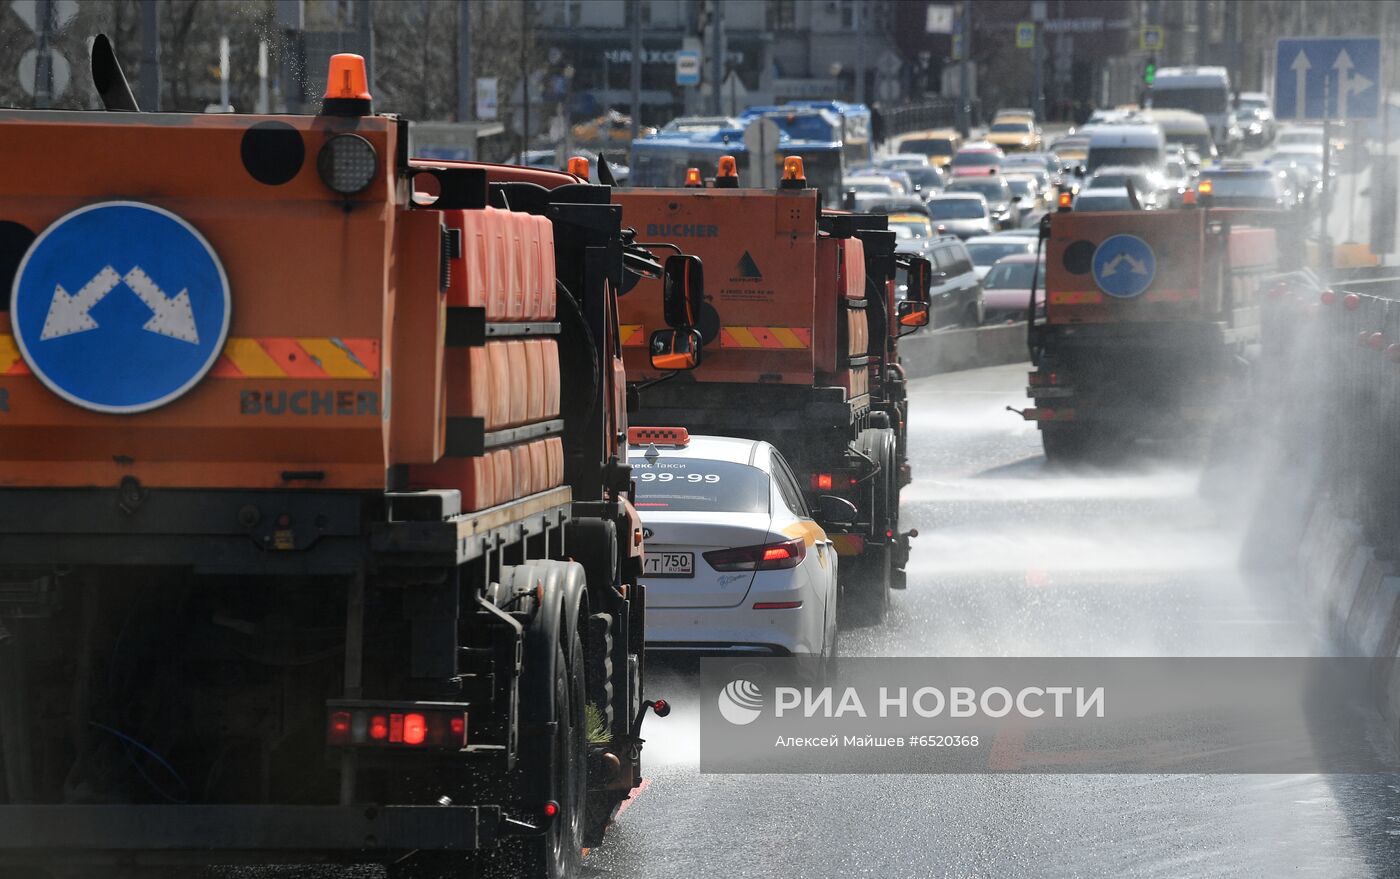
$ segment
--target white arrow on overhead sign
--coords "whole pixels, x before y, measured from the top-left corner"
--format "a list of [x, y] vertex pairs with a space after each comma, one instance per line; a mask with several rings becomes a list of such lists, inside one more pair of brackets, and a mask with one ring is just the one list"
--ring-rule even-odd
[[174, 298], [169, 298], [140, 267], [136, 265], [122, 279], [153, 312], [153, 316], [142, 326], [145, 330], [197, 345], [199, 340], [188, 291], [183, 288]]
[[1337, 111], [1338, 118], [1345, 120], [1348, 116], [1348, 100], [1350, 95], [1360, 93], [1371, 87], [1374, 83], [1363, 75], [1358, 73], [1353, 75], [1354, 65], [1345, 49], [1341, 49], [1332, 67], [1337, 71], [1338, 88]]
[[61, 284], [56, 286], [40, 337], [41, 340], [48, 340], [87, 331], [98, 328], [98, 323], [89, 315], [89, 310], [104, 298], [123, 279], [111, 266], [107, 266], [85, 284], [77, 293], [70, 296]]
[[1305, 118], [1307, 75], [1312, 66], [1304, 52], [1300, 50], [1289, 68], [1295, 72], [1295, 107], [1294, 118]]

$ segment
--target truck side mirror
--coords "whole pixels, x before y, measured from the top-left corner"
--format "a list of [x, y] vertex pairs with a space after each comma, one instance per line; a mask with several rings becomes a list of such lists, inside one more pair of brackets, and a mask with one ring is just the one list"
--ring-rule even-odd
[[907, 300], [924, 304], [925, 306], [929, 303], [933, 277], [932, 263], [926, 258], [917, 257], [911, 258], [907, 274]]
[[857, 509], [851, 501], [834, 495], [820, 495], [817, 500], [817, 517], [823, 525], [848, 526], [855, 523], [857, 516]]
[[919, 302], [907, 299], [898, 303], [897, 308], [898, 321], [901, 326], [914, 328], [926, 326], [929, 322], [929, 307], [927, 301]]
[[675, 329], [686, 329], [698, 325], [704, 298], [703, 265], [699, 256], [678, 254], [667, 257], [663, 274], [663, 310], [666, 323]]
[[649, 342], [650, 360], [653, 368], [665, 371], [683, 371], [695, 369], [701, 362], [702, 335], [699, 330], [692, 327], [658, 330], [652, 333]]

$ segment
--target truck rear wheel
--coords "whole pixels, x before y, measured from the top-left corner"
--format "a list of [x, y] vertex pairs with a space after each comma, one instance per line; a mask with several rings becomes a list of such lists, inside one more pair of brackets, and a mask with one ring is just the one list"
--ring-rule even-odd
[[543, 835], [521, 840], [502, 851], [502, 862], [509, 865], [519, 856], [519, 875], [531, 879], [564, 879], [575, 875], [581, 864], [587, 792], [586, 692], [583, 647], [577, 628], [571, 628], [570, 632], [561, 634], [564, 639], [556, 665], [554, 688], [556, 727], [551, 746], [549, 770], [551, 797], [561, 807]]
[[1045, 457], [1048, 462], [1057, 464], [1077, 462], [1085, 457], [1088, 447], [1089, 436], [1083, 428], [1061, 426], [1054, 429], [1041, 429], [1041, 438]]

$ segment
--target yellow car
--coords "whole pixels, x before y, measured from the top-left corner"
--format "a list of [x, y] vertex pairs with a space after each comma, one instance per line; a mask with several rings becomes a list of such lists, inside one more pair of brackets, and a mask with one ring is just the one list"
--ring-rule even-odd
[[1007, 152], [1035, 152], [1041, 150], [1041, 136], [1033, 121], [1029, 119], [1018, 119], [1002, 117], [993, 122], [985, 138], [988, 141], [1000, 147]]
[[946, 167], [963, 144], [962, 136], [955, 129], [936, 129], [906, 133], [894, 138], [892, 152], [897, 153], [917, 153], [927, 156], [930, 165], [941, 168]]

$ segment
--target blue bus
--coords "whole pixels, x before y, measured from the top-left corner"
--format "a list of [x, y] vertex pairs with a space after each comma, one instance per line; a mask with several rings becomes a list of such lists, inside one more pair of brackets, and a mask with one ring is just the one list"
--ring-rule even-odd
[[842, 142], [842, 150], [846, 167], [858, 166], [871, 162], [874, 157], [874, 148], [871, 111], [867, 105], [836, 101], [791, 101], [785, 107], [803, 108], [823, 110], [836, 116], [841, 125], [838, 139]]
[[[720, 156], [733, 155], [738, 162], [741, 177], [749, 172], [748, 152], [744, 142], [744, 129], [758, 118], [770, 118], [778, 125], [780, 132], [775, 158], [780, 168], [783, 156], [797, 155], [803, 158], [806, 177], [810, 186], [821, 190], [823, 205], [838, 207], [846, 162], [867, 161], [869, 156], [868, 111], [864, 115], [865, 127], [847, 123], [840, 115], [825, 106], [785, 105], [778, 107], [751, 107], [740, 116], [738, 127], [695, 130], [661, 131], [656, 135], [634, 141], [632, 149], [631, 184], [635, 186], [675, 187], [682, 185], [687, 168], [698, 168], [704, 177], [713, 177]], [[841, 132], [852, 129], [864, 131], [863, 139], [852, 145], [851, 160]]]

